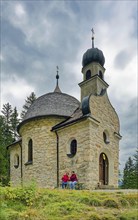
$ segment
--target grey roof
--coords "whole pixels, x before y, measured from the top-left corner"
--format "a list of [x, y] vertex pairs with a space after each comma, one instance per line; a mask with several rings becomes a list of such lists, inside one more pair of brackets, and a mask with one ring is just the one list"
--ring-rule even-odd
[[68, 118], [64, 121], [56, 125], [51, 129], [54, 130], [55, 130], [59, 128], [63, 127], [69, 124], [71, 124], [78, 121], [79, 120], [86, 118], [88, 115], [86, 115], [84, 116], [82, 112], [81, 108], [78, 107], [71, 116], [72, 117]]
[[67, 94], [59, 92], [53, 92], [44, 95], [36, 99], [32, 105], [31, 105], [26, 114], [23, 120], [23, 122], [29, 119], [39, 117], [50, 115], [65, 116], [71, 116], [74, 111], [80, 106], [80, 102], [75, 98]]
[[14, 146], [14, 145], [22, 142], [22, 138], [20, 136], [20, 138], [9, 145], [8, 144], [7, 149], [12, 146]]
[[84, 67], [92, 62], [97, 62], [102, 66], [104, 66], [105, 60], [104, 56], [102, 51], [97, 48], [91, 48], [89, 49], [84, 53], [82, 61], [82, 66]]

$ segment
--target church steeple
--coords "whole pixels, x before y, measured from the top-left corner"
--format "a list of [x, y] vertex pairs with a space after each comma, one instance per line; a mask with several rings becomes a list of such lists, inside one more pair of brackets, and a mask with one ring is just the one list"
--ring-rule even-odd
[[85, 52], [82, 59], [82, 68], [83, 80], [79, 85], [81, 88], [81, 99], [83, 99], [83, 97], [88, 96], [91, 94], [98, 95], [100, 95], [104, 89], [105, 90], [108, 86], [108, 85], [104, 80], [104, 75], [105, 69], [104, 67], [105, 59], [102, 51], [95, 47], [94, 46], [94, 30], [93, 28], [91, 29], [92, 35], [92, 47]]
[[57, 65], [56, 69], [57, 67], [57, 73], [56, 77], [57, 81], [56, 83], [56, 87], [54, 91], [55, 92], [61, 93], [61, 91], [58, 84], [59, 76], [58, 71], [59, 73], [59, 67]]

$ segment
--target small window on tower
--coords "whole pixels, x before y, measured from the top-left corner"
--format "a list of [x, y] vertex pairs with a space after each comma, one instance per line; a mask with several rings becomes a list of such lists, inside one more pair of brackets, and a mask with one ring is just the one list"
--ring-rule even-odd
[[103, 79], [103, 75], [102, 71], [99, 71], [99, 76], [102, 80]]
[[87, 80], [91, 78], [91, 71], [89, 70], [87, 70], [86, 75], [86, 80]]
[[106, 131], [104, 131], [103, 134], [103, 139], [105, 143], [105, 144], [109, 144], [110, 143], [109, 138], [109, 133]]

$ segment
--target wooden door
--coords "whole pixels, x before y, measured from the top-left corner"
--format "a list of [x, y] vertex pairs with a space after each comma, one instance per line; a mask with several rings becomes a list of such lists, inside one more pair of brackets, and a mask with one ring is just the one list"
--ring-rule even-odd
[[101, 153], [99, 159], [99, 182], [103, 185], [108, 185], [108, 168], [109, 170], [108, 166], [109, 168], [108, 159], [106, 155], [107, 154]]

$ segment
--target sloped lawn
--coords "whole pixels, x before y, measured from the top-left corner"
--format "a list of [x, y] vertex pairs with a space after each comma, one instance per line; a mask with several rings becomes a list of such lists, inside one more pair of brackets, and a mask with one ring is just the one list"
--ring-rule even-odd
[[137, 207], [138, 197], [137, 193], [123, 193], [122, 191], [118, 192], [103, 192], [80, 190], [72, 190], [52, 189], [54, 190], [36, 188], [34, 185], [30, 185], [23, 188], [19, 187], [15, 188], [9, 187], [0, 187], [0, 220], [138, 220], [138, 214]]

